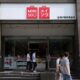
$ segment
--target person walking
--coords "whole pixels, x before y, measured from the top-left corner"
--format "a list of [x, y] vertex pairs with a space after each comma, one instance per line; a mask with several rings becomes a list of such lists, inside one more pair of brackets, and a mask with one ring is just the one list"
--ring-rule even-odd
[[27, 55], [26, 59], [27, 57], [27, 67], [26, 65], [27, 71], [30, 71], [31, 69], [31, 63], [30, 52], [28, 52]]
[[72, 80], [71, 74], [70, 71], [70, 64], [68, 56], [69, 58], [69, 52], [65, 52], [63, 57], [60, 61], [60, 69], [63, 76], [63, 80]]
[[56, 63], [56, 69], [55, 80], [63, 80], [63, 79], [60, 69], [60, 61], [63, 57], [63, 55], [62, 54], [58, 54], [57, 56]]
[[36, 72], [36, 70], [35, 70], [37, 65], [36, 58], [36, 52], [33, 52], [32, 55], [32, 68], [33, 72]]

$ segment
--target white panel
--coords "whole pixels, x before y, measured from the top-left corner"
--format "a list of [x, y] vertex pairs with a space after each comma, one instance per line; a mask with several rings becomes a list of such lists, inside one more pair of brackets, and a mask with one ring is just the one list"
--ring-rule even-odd
[[[26, 10], [27, 7], [34, 6], [38, 8], [44, 6], [51, 8], [50, 9], [50, 19], [48, 20], [75, 20], [76, 19], [76, 15], [75, 4], [0, 4], [0, 20], [28, 20], [26, 17], [27, 12], [26, 14], [27, 11]], [[39, 20], [39, 18], [36, 19]], [[62, 18], [59, 18], [60, 17]], [[64, 18], [65, 17], [67, 18]], [[71, 17], [73, 18], [70, 18]]]

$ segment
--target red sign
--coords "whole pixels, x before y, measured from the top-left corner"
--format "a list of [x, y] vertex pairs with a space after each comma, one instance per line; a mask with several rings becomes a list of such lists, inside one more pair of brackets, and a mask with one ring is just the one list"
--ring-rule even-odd
[[31, 6], [29, 7], [27, 7], [27, 17], [26, 15], [27, 19], [37, 19], [38, 17], [38, 11], [37, 7]]
[[50, 8], [45, 6], [40, 7], [30, 6], [31, 7], [27, 7], [27, 13], [26, 18], [29, 19], [45, 19], [43, 20], [48, 19], [50, 18]]
[[39, 19], [49, 19], [50, 17], [50, 8], [45, 6], [41, 7], [39, 9]]

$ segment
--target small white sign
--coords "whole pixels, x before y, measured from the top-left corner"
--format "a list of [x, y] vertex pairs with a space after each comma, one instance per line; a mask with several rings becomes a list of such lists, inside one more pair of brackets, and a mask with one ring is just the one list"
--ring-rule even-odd
[[16, 69], [16, 62], [14, 57], [8, 56], [10, 57], [5, 57], [4, 60], [4, 69]]

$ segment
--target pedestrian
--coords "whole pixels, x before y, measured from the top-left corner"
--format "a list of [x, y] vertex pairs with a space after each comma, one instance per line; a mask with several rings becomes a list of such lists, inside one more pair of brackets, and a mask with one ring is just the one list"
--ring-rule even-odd
[[56, 65], [56, 71], [55, 76], [55, 80], [63, 80], [63, 79], [60, 68], [60, 61], [63, 57], [63, 55], [61, 54], [57, 54]]
[[36, 72], [36, 70], [35, 70], [37, 66], [36, 57], [36, 52], [33, 52], [32, 55], [32, 68], [33, 72]]
[[71, 74], [70, 71], [70, 67], [69, 56], [69, 52], [65, 52], [63, 57], [60, 61], [60, 65], [61, 69], [60, 67], [61, 71], [61, 72], [63, 76], [63, 80], [72, 80]]
[[26, 57], [27, 59], [27, 67], [26, 65], [27, 71], [28, 71], [32, 70], [30, 69], [31, 65], [31, 61], [30, 54], [29, 50]]

